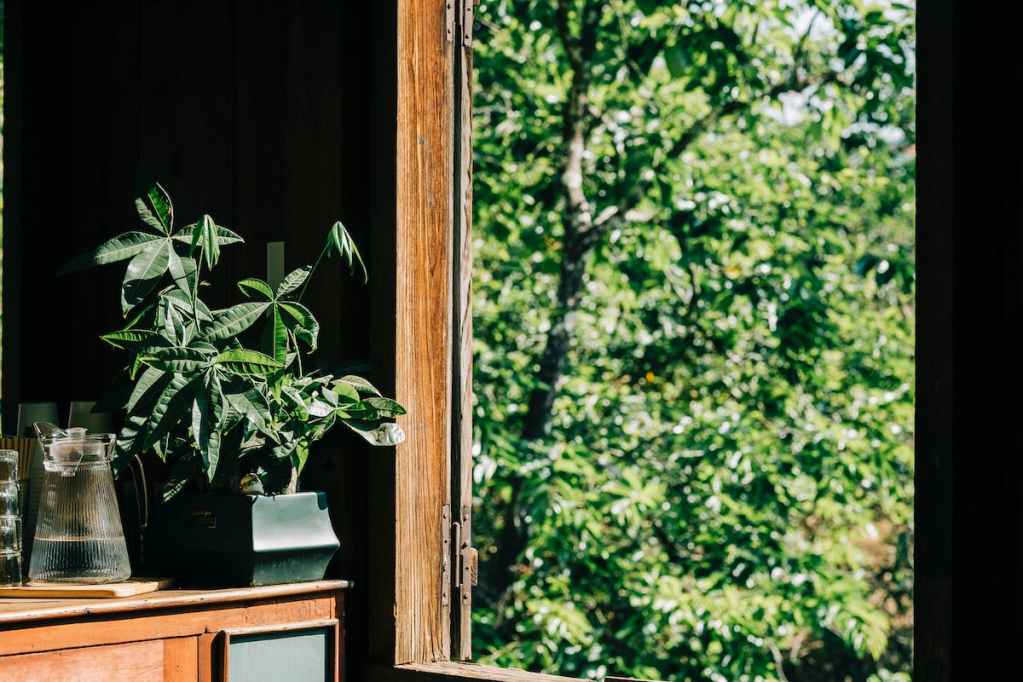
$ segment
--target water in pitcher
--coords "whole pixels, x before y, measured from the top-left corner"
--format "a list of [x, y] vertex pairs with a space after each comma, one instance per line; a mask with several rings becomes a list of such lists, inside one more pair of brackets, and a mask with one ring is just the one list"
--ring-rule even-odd
[[115, 494], [110, 462], [114, 439], [113, 435], [85, 435], [84, 430], [71, 429], [56, 435], [40, 438], [44, 451], [44, 473], [39, 512], [29, 569], [29, 579], [34, 582], [108, 583], [122, 581], [131, 576], [126, 544]]

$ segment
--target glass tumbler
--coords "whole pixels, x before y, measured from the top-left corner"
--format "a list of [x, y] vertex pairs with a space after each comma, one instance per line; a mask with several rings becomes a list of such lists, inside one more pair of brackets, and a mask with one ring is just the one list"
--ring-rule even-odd
[[12, 450], [0, 450], [0, 587], [22, 585], [21, 544], [21, 524], [19, 504], [18, 453]]

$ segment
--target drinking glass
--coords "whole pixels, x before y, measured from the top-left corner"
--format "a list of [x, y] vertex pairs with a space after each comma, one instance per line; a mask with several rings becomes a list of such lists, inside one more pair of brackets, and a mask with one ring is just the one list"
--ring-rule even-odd
[[21, 528], [18, 475], [18, 452], [13, 450], [0, 450], [0, 586], [14, 586], [22, 584], [21, 545]]

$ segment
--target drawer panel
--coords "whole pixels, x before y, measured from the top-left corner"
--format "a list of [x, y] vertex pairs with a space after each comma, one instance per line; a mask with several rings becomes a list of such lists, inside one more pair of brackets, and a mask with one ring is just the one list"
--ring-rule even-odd
[[338, 678], [339, 623], [337, 619], [224, 630], [222, 649], [222, 682], [273, 682], [286, 679], [290, 682], [336, 682]]
[[87, 647], [31, 654], [14, 655], [0, 657], [0, 678], [6, 682], [38, 682], [44, 680], [67, 682], [193, 682], [197, 679], [197, 640], [193, 637], [127, 643], [114, 645]]

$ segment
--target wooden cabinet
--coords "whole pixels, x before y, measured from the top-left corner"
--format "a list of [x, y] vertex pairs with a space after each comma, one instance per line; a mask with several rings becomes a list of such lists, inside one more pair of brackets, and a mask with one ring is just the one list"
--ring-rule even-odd
[[292, 682], [339, 682], [343, 635], [343, 596], [348, 584], [342, 580], [230, 590], [165, 590], [134, 599], [0, 600], [0, 679], [4, 682], [149, 682], [271, 682], [285, 678]]

